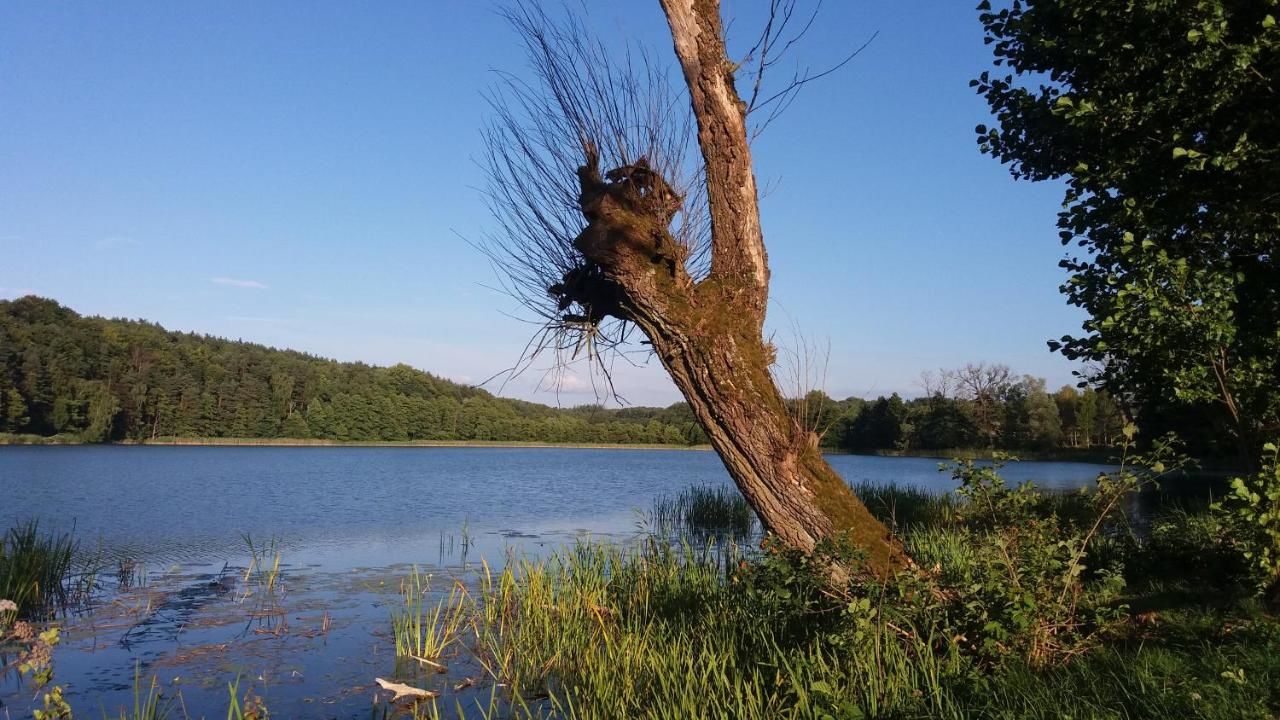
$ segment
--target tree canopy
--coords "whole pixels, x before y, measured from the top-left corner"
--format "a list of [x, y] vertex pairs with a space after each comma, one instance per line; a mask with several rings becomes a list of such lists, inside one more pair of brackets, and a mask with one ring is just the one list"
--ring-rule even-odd
[[1062, 244], [1078, 248], [1060, 263], [1070, 274], [1062, 289], [1069, 302], [1090, 313], [1081, 333], [1050, 343], [1068, 357], [1093, 363], [1087, 377], [1133, 405], [1142, 424], [1158, 424], [1165, 415], [1181, 416], [1184, 426], [1211, 424], [1238, 443], [1242, 456], [1255, 455], [1263, 438], [1280, 430], [1280, 157], [1280, 30], [1276, 0], [1152, 0], [1141, 3], [1017, 1], [997, 11], [985, 0], [977, 9], [1000, 72], [985, 72], [972, 83], [990, 104], [997, 127], [977, 126], [980, 149], [1007, 164], [1014, 177], [1032, 180], [1065, 179], [1066, 192], [1058, 223]]

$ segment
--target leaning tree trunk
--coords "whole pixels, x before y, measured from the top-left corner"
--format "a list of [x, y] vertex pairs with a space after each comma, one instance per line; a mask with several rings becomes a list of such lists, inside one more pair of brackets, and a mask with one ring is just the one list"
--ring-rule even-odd
[[872, 515], [819, 453], [816, 436], [793, 418], [769, 370], [775, 353], [762, 337], [769, 278], [746, 126], [746, 110], [733, 85], [733, 68], [726, 56], [717, 1], [711, 0], [662, 0], [692, 102], [705, 169], [712, 233], [711, 268], [708, 277], [695, 283], [686, 271], [684, 251], [668, 231], [681, 202], [664, 179], [642, 162], [601, 173], [596, 149], [588, 143], [585, 164], [579, 169], [581, 211], [589, 224], [573, 243], [595, 267], [561, 291], [596, 312], [636, 322], [686, 399], [734, 481], [770, 531], [790, 546], [809, 553], [822, 540], [846, 537], [865, 553], [865, 570], [882, 577], [908, 564], [902, 546], [887, 528]]

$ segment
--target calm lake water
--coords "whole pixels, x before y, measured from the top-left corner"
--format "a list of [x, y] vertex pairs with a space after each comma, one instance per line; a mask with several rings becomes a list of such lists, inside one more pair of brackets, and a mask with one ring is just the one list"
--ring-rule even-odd
[[[623, 542], [643, 531], [645, 513], [660, 495], [675, 495], [689, 486], [731, 484], [718, 458], [707, 451], [551, 449], [546, 448], [156, 447], [0, 447], [0, 529], [35, 517], [47, 528], [74, 529], [84, 549], [102, 560], [109, 576], [92, 607], [66, 620], [66, 640], [56, 655], [57, 678], [79, 712], [115, 714], [131, 697], [135, 666], [144, 678], [157, 675], [171, 695], [180, 689], [191, 717], [226, 715], [226, 682], [238, 676], [265, 698], [276, 717], [368, 717], [375, 675], [443, 685], [476, 670], [460, 658], [447, 676], [422, 678], [396, 664], [389, 634], [389, 611], [399, 603], [398, 584], [413, 564], [447, 577], [464, 577], [479, 556], [500, 564], [508, 552], [541, 554], [584, 536]], [[955, 485], [936, 460], [837, 455], [828, 459], [847, 480], [914, 485], [943, 493]], [[281, 615], [264, 619], [237, 585], [250, 558], [246, 540], [278, 542], [284, 563]], [[1068, 489], [1088, 484], [1106, 467], [1079, 463], [1019, 463], [1006, 468], [1007, 481], [1035, 480], [1043, 488]], [[11, 672], [0, 678], [0, 713], [22, 717], [31, 695]], [[462, 702], [490, 691], [480, 682], [457, 695]]]

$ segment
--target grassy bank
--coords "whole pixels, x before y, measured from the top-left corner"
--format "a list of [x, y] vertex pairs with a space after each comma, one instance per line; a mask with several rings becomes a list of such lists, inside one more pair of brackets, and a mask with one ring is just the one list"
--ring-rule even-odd
[[[958, 493], [942, 496], [884, 486], [858, 488], [871, 509], [895, 528], [918, 566], [888, 581], [861, 580], [834, 587], [827, 578], [831, 562], [857, 565], [856, 553], [834, 546], [806, 558], [766, 542], [759, 550], [722, 539], [706, 545], [652, 539], [637, 547], [581, 545], [544, 561], [515, 563], [483, 583], [471, 602], [475, 640], [466, 647], [487, 668], [496, 687], [513, 690], [475, 711], [485, 717], [666, 718], [1275, 718], [1280, 711], [1280, 622], [1256, 598], [1249, 564], [1235, 543], [1229, 517], [1168, 507], [1153, 516], [1145, 534], [1134, 534], [1120, 508], [1135, 478], [1117, 475], [1090, 494], [1060, 495], [1004, 486], [994, 470], [961, 465]], [[741, 500], [697, 488], [658, 507], [688, 526], [720, 531], [739, 510]], [[423, 716], [449, 716], [443, 704]]]

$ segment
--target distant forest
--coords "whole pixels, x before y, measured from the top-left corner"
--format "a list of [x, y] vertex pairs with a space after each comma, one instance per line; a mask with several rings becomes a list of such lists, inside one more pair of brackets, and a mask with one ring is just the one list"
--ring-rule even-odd
[[[387, 367], [337, 362], [297, 352], [190, 333], [171, 332], [152, 322], [81, 316], [51, 300], [29, 297], [0, 302], [0, 433], [64, 438], [86, 442], [136, 441], [157, 438], [279, 438], [354, 441], [528, 441], [558, 443], [700, 444], [707, 441], [684, 402], [666, 408], [582, 406], [564, 409], [494, 396], [483, 390], [454, 383], [403, 364]], [[1068, 387], [1049, 394], [1042, 379], [1014, 376], [1005, 366], [972, 365], [955, 371], [923, 376], [924, 396], [907, 401], [899, 397], [835, 400], [818, 391], [793, 401], [797, 416], [821, 434], [824, 448], [856, 451], [985, 448], [1050, 450], [1112, 444], [1123, 424], [1118, 408], [1105, 394]]]

